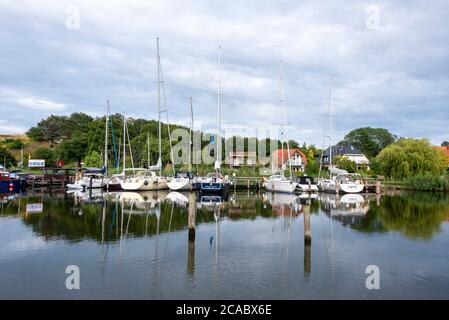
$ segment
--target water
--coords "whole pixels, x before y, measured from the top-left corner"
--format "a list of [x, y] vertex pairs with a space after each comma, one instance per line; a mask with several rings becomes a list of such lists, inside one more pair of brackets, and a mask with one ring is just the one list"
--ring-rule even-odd
[[[449, 196], [441, 194], [402, 194], [375, 196], [352, 196], [320, 195], [315, 199], [259, 193], [231, 193], [228, 198], [194, 198], [190, 194], [142, 193], [82, 194], [49, 193], [3, 197], [0, 215], [0, 299], [63, 299], [92, 298], [133, 299], [309, 299], [352, 298], [356, 299], [401, 298], [449, 298]], [[380, 290], [368, 290], [365, 285], [367, 265], [378, 265], [380, 272]], [[80, 270], [80, 290], [68, 290], [65, 285], [67, 265], [77, 265]], [[304, 213], [310, 213], [312, 240], [311, 246], [304, 245]], [[194, 210], [196, 205], [196, 228], [194, 241], [189, 241], [188, 223], [189, 209]]]

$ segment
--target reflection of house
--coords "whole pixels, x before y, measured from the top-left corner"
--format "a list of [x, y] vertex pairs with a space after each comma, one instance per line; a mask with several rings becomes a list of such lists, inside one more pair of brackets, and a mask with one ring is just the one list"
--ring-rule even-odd
[[[334, 157], [339, 156], [346, 158], [351, 161], [353, 161], [357, 166], [357, 170], [364, 166], [369, 169], [369, 160], [362, 152], [362, 151], [353, 145], [349, 144], [345, 144], [343, 145], [338, 145], [332, 146], [332, 161], [334, 164]], [[324, 167], [329, 166], [330, 160], [330, 147], [323, 153], [323, 158], [322, 163]]]
[[442, 146], [440, 147], [438, 146], [434, 148], [437, 148], [435, 149], [441, 150], [441, 151], [446, 158], [446, 161], [448, 165], [448, 171], [449, 169], [449, 146]]
[[231, 167], [250, 166], [255, 166], [256, 164], [256, 152], [255, 152], [234, 151], [236, 152], [229, 152], [227, 160], [227, 162]]
[[273, 152], [272, 157], [272, 163], [275, 168], [281, 168], [285, 170], [291, 167], [292, 171], [304, 171], [307, 163], [306, 157], [302, 151], [298, 148], [290, 148], [290, 158], [287, 150], [279, 149]]

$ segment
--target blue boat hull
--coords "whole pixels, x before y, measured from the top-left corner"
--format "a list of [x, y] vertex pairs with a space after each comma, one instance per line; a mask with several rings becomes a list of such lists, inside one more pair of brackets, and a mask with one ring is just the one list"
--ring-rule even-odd
[[205, 193], [221, 193], [226, 191], [228, 186], [227, 184], [210, 182], [201, 182], [200, 185], [200, 190]]
[[21, 191], [24, 187], [24, 181], [20, 180], [1, 180], [0, 183], [0, 193], [16, 193]]

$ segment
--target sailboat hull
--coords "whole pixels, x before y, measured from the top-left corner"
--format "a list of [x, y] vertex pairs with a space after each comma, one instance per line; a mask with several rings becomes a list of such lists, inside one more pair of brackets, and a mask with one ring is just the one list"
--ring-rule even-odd
[[292, 182], [287, 180], [283, 180], [279, 181], [279, 180], [272, 181], [268, 180], [266, 184], [266, 189], [267, 191], [285, 193], [294, 193], [296, 189], [297, 185], [295, 182]]
[[158, 181], [155, 181], [151, 179], [147, 179], [131, 180], [133, 179], [122, 182], [120, 185], [123, 190], [130, 191], [148, 191], [161, 190], [168, 189], [167, 181], [163, 179], [159, 179]]

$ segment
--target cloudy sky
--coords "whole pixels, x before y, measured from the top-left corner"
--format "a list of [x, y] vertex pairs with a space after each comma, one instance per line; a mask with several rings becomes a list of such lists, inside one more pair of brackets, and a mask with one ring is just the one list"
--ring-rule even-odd
[[279, 61], [283, 60], [289, 134], [292, 139], [321, 145], [330, 78], [334, 80], [334, 140], [340, 140], [348, 130], [363, 126], [385, 127], [397, 135], [409, 137], [426, 137], [436, 144], [449, 139], [449, 110], [448, 106], [449, 70], [449, 3], [445, 1], [388, 1], [164, 1], [122, 1], [0, 0], [0, 133], [21, 133], [41, 119], [51, 114], [67, 114], [78, 111], [101, 116], [105, 111], [105, 100], [110, 98], [112, 112], [124, 112], [133, 117], [156, 118], [156, 37], [160, 37], [161, 56], [170, 121], [185, 125], [189, 118], [188, 97], [193, 96], [195, 120], [205, 130], [214, 130], [216, 121], [217, 48], [222, 45], [222, 90], [223, 126], [252, 130], [279, 125]]

